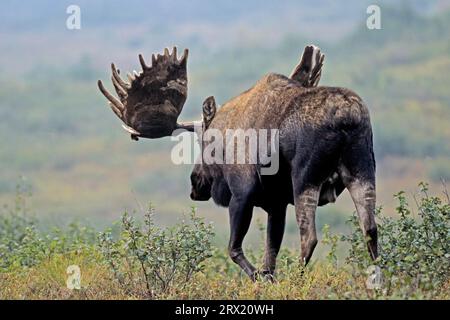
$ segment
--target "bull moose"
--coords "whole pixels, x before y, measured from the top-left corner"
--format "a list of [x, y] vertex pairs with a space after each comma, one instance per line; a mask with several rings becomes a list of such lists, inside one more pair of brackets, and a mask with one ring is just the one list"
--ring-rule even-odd
[[[289, 77], [273, 73], [266, 75], [251, 88], [217, 108], [214, 97], [210, 97], [204, 101], [202, 126], [204, 130], [214, 129], [224, 131], [230, 128], [253, 129], [277, 129], [279, 137], [278, 153], [279, 163], [278, 171], [272, 175], [260, 175], [262, 163], [250, 164], [196, 163], [191, 174], [191, 196], [193, 200], [205, 201], [212, 198], [216, 204], [229, 208], [230, 229], [229, 254], [232, 260], [240, 266], [251, 279], [255, 280], [259, 275], [272, 279], [284, 232], [287, 204], [294, 204], [297, 223], [300, 229], [301, 251], [301, 261], [305, 266], [310, 259], [317, 243], [315, 220], [316, 208], [336, 200], [345, 188], [349, 191], [355, 206], [371, 257], [375, 260], [378, 254], [377, 239], [377, 228], [374, 217], [376, 196], [375, 191], [375, 164], [371, 126], [368, 108], [357, 94], [346, 88], [318, 86], [324, 60], [324, 56], [316, 46], [306, 46], [300, 62]], [[141, 138], [157, 138], [171, 135], [179, 129], [194, 131], [196, 122], [176, 122], [187, 97], [187, 64], [188, 50], [178, 59], [176, 46], [171, 53], [166, 48], [163, 55], [152, 55], [152, 65], [148, 67], [143, 57], [139, 55], [142, 72], [127, 75], [128, 81], [122, 79], [116, 67], [112, 64], [112, 82], [119, 98], [109, 93], [99, 80], [98, 85], [116, 115], [124, 122], [123, 126], [135, 141]], [[262, 270], [258, 271], [246, 258], [242, 249], [243, 240], [249, 228], [254, 207], [260, 207], [268, 213], [265, 253]], [[209, 141], [202, 141], [202, 148], [208, 145]]]

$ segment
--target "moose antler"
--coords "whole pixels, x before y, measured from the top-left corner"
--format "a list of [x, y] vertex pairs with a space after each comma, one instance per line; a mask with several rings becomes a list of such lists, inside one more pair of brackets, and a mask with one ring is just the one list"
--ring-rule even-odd
[[152, 55], [152, 63], [149, 67], [140, 53], [139, 58], [142, 69], [139, 73], [135, 72], [127, 74], [128, 81], [122, 79], [119, 71], [112, 62], [111, 66], [112, 74], [111, 79], [118, 98], [107, 91], [100, 79], [98, 82], [98, 86], [103, 95], [108, 99], [111, 109], [124, 123], [123, 128], [131, 134], [132, 139], [136, 140], [140, 137], [147, 138], [158, 138], [171, 135], [174, 130], [179, 129], [194, 131], [194, 123], [178, 123], [177, 121], [187, 97], [187, 65], [188, 49], [184, 50], [183, 56], [178, 60], [177, 55], [177, 49], [175, 46], [171, 54], [166, 47], [163, 55]]
[[204, 129], [207, 129], [215, 116], [217, 109], [217, 108], [214, 96], [210, 96], [204, 100], [202, 110], [203, 108], [203, 119]]
[[318, 85], [321, 76], [322, 68], [324, 60], [324, 54], [321, 53], [320, 48], [314, 45], [310, 45], [305, 47], [303, 54], [299, 63], [294, 69], [291, 74], [290, 78], [299, 82], [305, 87], [314, 87]]

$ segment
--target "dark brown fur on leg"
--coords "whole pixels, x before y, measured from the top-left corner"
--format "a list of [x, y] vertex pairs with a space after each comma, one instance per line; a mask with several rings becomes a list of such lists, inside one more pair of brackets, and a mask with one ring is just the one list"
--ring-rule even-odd
[[367, 246], [371, 257], [374, 261], [378, 257], [377, 234], [377, 228], [374, 217], [376, 196], [375, 193], [375, 186], [370, 183], [356, 180], [349, 184], [348, 188], [356, 208], [361, 228], [365, 237], [367, 238]]
[[265, 210], [268, 212], [267, 229], [267, 234], [265, 252], [263, 264], [262, 273], [268, 280], [273, 281], [273, 278], [276, 266], [276, 259], [279, 252], [283, 237], [285, 225], [286, 211], [286, 205], [278, 207]]
[[315, 223], [315, 212], [317, 207], [320, 191], [320, 187], [311, 187], [300, 193], [299, 195], [295, 196], [295, 209], [297, 222], [300, 228], [301, 246], [301, 262], [305, 265], [307, 265], [317, 244], [317, 237]]
[[352, 138], [352, 145], [344, 150], [342, 158], [342, 162], [339, 168], [340, 175], [344, 184], [349, 191], [356, 208], [361, 228], [365, 237], [367, 238], [367, 246], [371, 257], [374, 261], [378, 256], [378, 250], [377, 227], [375, 220], [376, 198], [375, 175], [375, 159], [371, 148], [372, 142], [372, 133], [369, 127], [363, 135], [354, 135]]
[[229, 208], [230, 220], [230, 230], [229, 253], [232, 260], [241, 267], [248, 276], [255, 282], [257, 275], [256, 269], [246, 258], [242, 249], [242, 243], [245, 236], [248, 231], [252, 217], [253, 206], [249, 205], [246, 199], [233, 196], [230, 202]]

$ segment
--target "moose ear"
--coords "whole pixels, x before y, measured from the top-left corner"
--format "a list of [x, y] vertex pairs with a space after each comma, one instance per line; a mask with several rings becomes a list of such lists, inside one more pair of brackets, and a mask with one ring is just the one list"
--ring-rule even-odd
[[209, 96], [211, 97], [206, 98], [204, 102], [203, 103], [203, 122], [206, 130], [208, 128], [214, 117], [217, 109], [215, 100], [213, 96]]

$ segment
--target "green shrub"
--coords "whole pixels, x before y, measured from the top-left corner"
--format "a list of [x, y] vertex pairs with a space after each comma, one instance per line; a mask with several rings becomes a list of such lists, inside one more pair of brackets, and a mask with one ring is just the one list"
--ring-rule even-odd
[[339, 240], [339, 236], [331, 234], [330, 230], [330, 226], [326, 223], [322, 229], [322, 240], [321, 240], [324, 245], [330, 246], [330, 249], [327, 254], [326, 258], [329, 263], [333, 266], [337, 267], [338, 263], [337, 248]]
[[106, 263], [112, 271], [113, 275], [125, 292], [142, 297], [151, 298], [175, 288], [181, 288], [186, 285], [195, 273], [202, 270], [204, 260], [210, 257], [212, 253], [211, 243], [213, 236], [212, 226], [204, 223], [202, 219], [197, 217], [193, 208], [190, 214], [188, 222], [183, 220], [173, 227], [164, 229], [156, 227], [153, 220], [154, 211], [152, 207], [145, 213], [143, 226], [139, 225], [134, 218], [126, 213], [122, 216], [120, 237], [115, 240], [110, 229], [99, 235], [99, 246]]
[[[154, 225], [154, 210], [150, 207], [140, 224], [133, 217], [125, 213], [115, 233], [110, 229], [97, 235], [94, 230], [74, 223], [63, 229], [56, 228], [49, 231], [43, 231], [29, 213], [26, 201], [28, 194], [19, 188], [14, 206], [5, 208], [0, 216], [0, 281], [7, 289], [0, 288], [0, 296], [10, 297], [13, 290], [16, 297], [30, 296], [42, 298], [61, 296], [67, 264], [83, 262], [83, 279], [90, 279], [80, 293], [90, 297], [153, 298], [253, 298], [257, 299], [272, 298], [288, 299], [323, 298], [374, 298], [378, 299], [391, 298], [447, 298], [450, 281], [450, 230], [449, 226], [450, 200], [446, 192], [443, 200], [430, 195], [426, 184], [421, 184], [421, 197], [414, 198], [417, 209], [408, 205], [404, 192], [395, 195], [399, 202], [396, 218], [381, 216], [381, 209], [376, 210], [379, 234], [380, 256], [376, 261], [370, 260], [356, 214], [348, 222], [352, 231], [346, 235], [332, 235], [327, 224], [323, 229], [322, 243], [330, 247], [327, 264], [315, 263], [303, 269], [299, 263], [297, 250], [282, 248], [279, 258], [275, 284], [262, 281], [251, 285], [248, 278], [230, 258], [224, 248], [213, 248], [211, 243], [213, 236], [212, 226], [197, 217], [193, 208], [185, 220], [172, 227], [161, 228]], [[380, 267], [382, 278], [380, 287], [371, 288], [367, 287], [368, 270], [374, 270], [372, 266]], [[338, 265], [338, 242], [349, 249], [345, 265]], [[262, 261], [263, 251], [246, 250], [250, 261]], [[258, 227], [263, 230], [261, 222]], [[21, 286], [15, 284], [20, 280]]]
[[[428, 188], [426, 184], [420, 183], [421, 193], [420, 199], [415, 198], [418, 216], [414, 217], [406, 199], [404, 192], [400, 192], [395, 195], [399, 202], [396, 211], [399, 219], [381, 216], [378, 209], [379, 227], [378, 225], [379, 235], [380, 257], [374, 262], [370, 260], [366, 246], [366, 240], [359, 229], [359, 222], [355, 215], [349, 220], [352, 230], [351, 234], [342, 236], [341, 240], [348, 244], [350, 248], [346, 261], [351, 266], [354, 278], [367, 277], [367, 270], [372, 265], [376, 265], [381, 268], [382, 276], [381, 289], [370, 291], [370, 297], [417, 298], [435, 296], [450, 279], [450, 205], [447, 198], [445, 202], [439, 198], [428, 194]], [[353, 294], [360, 298], [365, 293], [355, 292]]]

